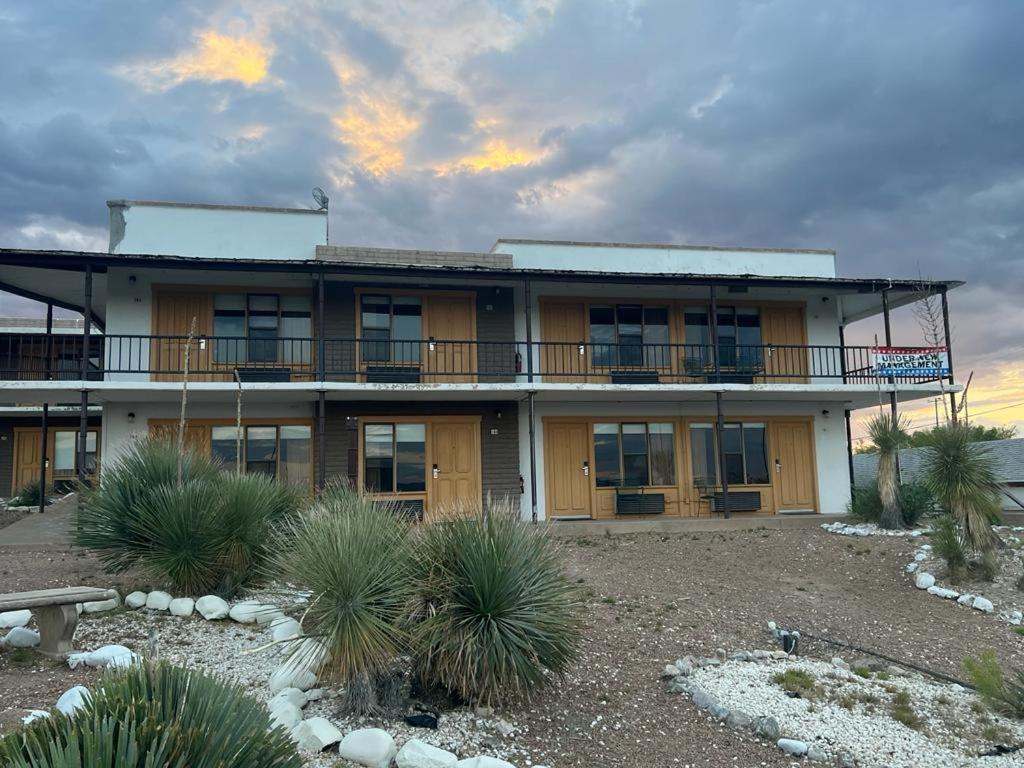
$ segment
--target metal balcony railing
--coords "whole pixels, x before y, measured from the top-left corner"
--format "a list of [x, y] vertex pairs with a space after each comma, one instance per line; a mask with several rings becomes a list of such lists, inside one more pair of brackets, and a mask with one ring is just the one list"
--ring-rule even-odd
[[[90, 338], [89, 379], [177, 381], [184, 376], [187, 347], [189, 381], [264, 381], [268, 382], [341, 381], [361, 383], [528, 382], [531, 371], [527, 343], [519, 341], [397, 340], [381, 338], [196, 337], [190, 346], [185, 336], [108, 335]], [[591, 384], [708, 384], [833, 383], [860, 384], [891, 381], [875, 375], [871, 365], [870, 347], [813, 345], [740, 345], [721, 342], [717, 348], [705, 344], [558, 342], [539, 341], [532, 343], [532, 381]], [[39, 334], [0, 334], [0, 379], [80, 380], [82, 338], [53, 336], [49, 343]], [[896, 384], [934, 382], [938, 377], [896, 377]]]

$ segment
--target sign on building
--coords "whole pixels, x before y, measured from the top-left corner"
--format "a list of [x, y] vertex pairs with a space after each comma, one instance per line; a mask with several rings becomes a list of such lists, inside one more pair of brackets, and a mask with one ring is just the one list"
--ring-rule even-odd
[[871, 362], [873, 371], [876, 376], [911, 377], [930, 376], [945, 377], [950, 375], [950, 370], [947, 347], [893, 347], [879, 346], [871, 348]]

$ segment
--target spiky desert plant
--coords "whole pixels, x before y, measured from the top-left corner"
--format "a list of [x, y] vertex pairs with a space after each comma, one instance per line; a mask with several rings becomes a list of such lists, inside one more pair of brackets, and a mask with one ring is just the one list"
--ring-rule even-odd
[[922, 468], [924, 481], [939, 503], [953, 515], [971, 549], [983, 559], [992, 563], [999, 540], [992, 528], [992, 520], [999, 517], [998, 495], [1000, 487], [995, 474], [991, 455], [983, 445], [971, 441], [970, 430], [961, 422], [934, 429], [931, 445], [926, 448]]
[[46, 505], [50, 504], [51, 500], [46, 488], [40, 484], [38, 480], [28, 482], [18, 490], [17, 496], [11, 499], [9, 503], [12, 506], [17, 506], [38, 507], [44, 496]]
[[74, 766], [113, 768], [164, 766], [175, 768], [300, 768], [302, 761], [287, 731], [273, 727], [263, 704], [247, 696], [240, 686], [228, 684], [196, 671], [153, 662], [106, 673], [93, 688], [84, 706], [69, 716], [53, 711], [50, 717], [40, 719], [0, 739], [0, 764], [14, 768], [67, 768]]
[[880, 527], [890, 529], [903, 528], [903, 523], [900, 502], [900, 482], [898, 468], [898, 453], [901, 445], [906, 444], [906, 423], [902, 417], [889, 413], [883, 412], [870, 419], [867, 426], [869, 435], [878, 452], [877, 485], [882, 508], [878, 523]]
[[346, 685], [349, 709], [364, 713], [378, 710], [376, 678], [385, 673], [396, 657], [408, 651], [408, 637], [405, 624], [413, 591], [409, 529], [388, 504], [378, 502], [340, 486], [332, 487], [309, 511], [284, 524], [272, 567], [281, 579], [309, 590], [313, 594], [301, 621], [305, 635], [318, 639], [327, 650], [318, 673]]
[[1001, 667], [993, 651], [987, 650], [982, 652], [975, 658], [967, 658], [964, 662], [965, 669], [978, 694], [986, 704], [996, 712], [1018, 719], [1024, 720], [1024, 669], [1017, 669], [1008, 674]]
[[962, 579], [965, 575], [968, 562], [969, 550], [957, 521], [950, 514], [945, 514], [938, 517], [933, 521], [929, 536], [933, 553], [945, 562], [948, 577], [955, 581]]
[[518, 511], [509, 502], [494, 503], [486, 512], [424, 527], [417, 549], [417, 583], [422, 604], [413, 631], [415, 657], [419, 674], [425, 682], [436, 684], [470, 701], [490, 703], [522, 697], [542, 688], [549, 680], [549, 673], [563, 673], [578, 651], [581, 634], [576, 591], [566, 576], [557, 544], [539, 528], [519, 520]]

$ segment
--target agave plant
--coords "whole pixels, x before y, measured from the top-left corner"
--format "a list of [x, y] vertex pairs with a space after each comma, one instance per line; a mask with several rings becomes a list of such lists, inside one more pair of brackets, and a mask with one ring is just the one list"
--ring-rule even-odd
[[84, 706], [69, 716], [56, 712], [0, 739], [0, 764], [14, 768], [65, 768], [73, 765], [94, 768], [121, 768], [125, 766], [166, 766], [170, 768], [300, 768], [302, 761], [287, 731], [272, 726], [266, 708], [238, 686], [227, 684], [200, 672], [154, 662], [105, 673], [92, 690]]
[[374, 501], [340, 485], [326, 491], [310, 511], [284, 525], [272, 566], [281, 579], [312, 591], [311, 603], [302, 620], [305, 635], [319, 639], [326, 651], [318, 672], [345, 684], [349, 708], [362, 714], [379, 710], [379, 684], [396, 657], [408, 651], [406, 620], [413, 591], [409, 529], [389, 505]]
[[577, 653], [581, 632], [577, 611], [577, 593], [565, 575], [555, 542], [535, 527], [521, 521], [516, 510], [509, 503], [491, 504], [486, 514], [439, 523], [425, 528], [417, 550], [417, 580], [422, 606], [413, 629], [415, 656], [422, 680], [435, 683], [467, 700], [489, 703], [521, 697], [546, 685], [550, 672], [562, 673]]
[[900, 501], [900, 483], [898, 467], [898, 454], [900, 446], [906, 444], [906, 423], [903, 418], [894, 414], [883, 412], [870, 419], [867, 426], [869, 435], [879, 454], [877, 476], [878, 490], [881, 503], [881, 513], [878, 521], [881, 528], [895, 529], [904, 527]]
[[985, 447], [972, 441], [969, 428], [965, 424], [955, 423], [934, 430], [931, 445], [927, 447], [922, 468], [924, 480], [938, 502], [953, 515], [972, 550], [983, 558], [992, 562], [999, 540], [992, 528], [992, 521], [999, 518], [998, 495], [1000, 491], [989, 452]]

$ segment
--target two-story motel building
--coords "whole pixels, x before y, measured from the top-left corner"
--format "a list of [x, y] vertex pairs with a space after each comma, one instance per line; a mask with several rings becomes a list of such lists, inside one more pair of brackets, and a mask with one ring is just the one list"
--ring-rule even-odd
[[[22, 408], [74, 404], [74, 423], [91, 438], [74, 440], [73, 467], [83, 474], [116, 460], [133, 439], [176, 431], [188, 348], [187, 443], [205, 454], [314, 489], [330, 478], [345, 478], [368, 492], [399, 499], [410, 512], [429, 516], [450, 503], [480, 504], [487, 495], [519, 499], [524, 517], [540, 519], [842, 513], [850, 496], [849, 411], [892, 399], [908, 401], [956, 391], [952, 378], [881, 379], [872, 372], [868, 348], [844, 344], [845, 325], [921, 299], [922, 292], [942, 295], [961, 283], [837, 278], [833, 251], [735, 248], [499, 239], [487, 254], [328, 246], [326, 211], [114, 200], [110, 204], [110, 247], [107, 253], [0, 249], [0, 288], [90, 316], [73, 346], [37, 333], [6, 335], [0, 400]], [[14, 477], [30, 477], [55, 463], [54, 425], [22, 419], [11, 433]], [[242, 400], [241, 441], [235, 424], [238, 395]], [[101, 426], [88, 416], [101, 406]]]

